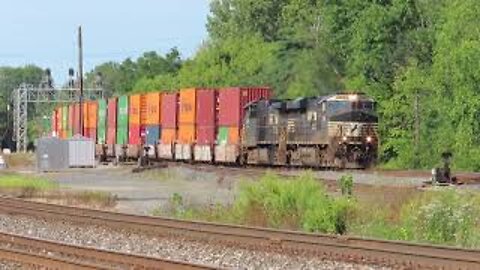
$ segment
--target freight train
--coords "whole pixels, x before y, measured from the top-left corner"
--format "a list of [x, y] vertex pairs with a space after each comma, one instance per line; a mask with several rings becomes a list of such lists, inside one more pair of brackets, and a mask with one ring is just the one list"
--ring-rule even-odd
[[64, 138], [83, 133], [84, 136], [96, 140], [96, 153], [100, 160], [105, 161], [109, 159], [118, 162], [130, 160], [142, 160], [146, 157], [157, 160], [176, 160], [190, 162], [204, 162], [220, 164], [316, 167], [331, 168], [367, 168], [376, 162], [379, 140], [377, 129], [378, 119], [375, 110], [375, 101], [362, 93], [342, 93], [328, 96], [282, 100], [272, 98], [272, 90], [266, 87], [203, 89], [196, 88], [186, 89], [176, 92], [156, 92], [117, 97], [84, 103], [83, 127], [80, 127], [79, 103], [57, 107], [52, 114], [52, 135]]

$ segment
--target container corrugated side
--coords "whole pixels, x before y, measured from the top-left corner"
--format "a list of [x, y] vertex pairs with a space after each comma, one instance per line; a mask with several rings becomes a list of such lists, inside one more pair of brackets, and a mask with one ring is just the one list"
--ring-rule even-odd
[[177, 140], [179, 144], [191, 144], [195, 142], [196, 140], [196, 128], [194, 124], [179, 124], [178, 129], [178, 140]]
[[67, 130], [68, 128], [68, 106], [63, 106], [62, 109], [62, 128], [63, 130]]
[[146, 94], [142, 94], [140, 97], [140, 125], [145, 125], [147, 121], [147, 114], [148, 116], [147, 109], [147, 98], [148, 98]]
[[248, 103], [256, 101], [262, 99], [271, 99], [271, 89], [266, 87], [262, 87], [242, 88], [236, 87], [238, 88], [227, 88], [219, 90], [219, 106], [218, 125], [225, 126], [232, 126], [239, 127], [242, 125], [244, 114], [244, 108]]
[[155, 145], [159, 143], [160, 138], [161, 130], [159, 125], [149, 125], [147, 126], [146, 127], [146, 144], [149, 145]]
[[67, 130], [72, 133], [73, 133], [75, 118], [75, 114], [74, 116], [75, 111], [74, 104], [70, 104], [68, 107], [68, 119]]
[[73, 135], [81, 135], [82, 129], [80, 121], [80, 107], [79, 103], [75, 103], [74, 105], [73, 103]]
[[129, 110], [128, 109], [128, 100], [129, 100], [128, 96], [120, 96], [117, 100], [117, 121], [116, 144], [128, 144], [128, 125], [129, 127], [128, 114]]
[[51, 132], [53, 136], [57, 136], [58, 132], [57, 133], [58, 127], [58, 122], [57, 109], [54, 109], [51, 116]]
[[141, 144], [141, 140], [140, 131], [141, 133], [140, 125], [138, 124], [130, 124], [129, 127], [129, 143], [127, 144], [133, 145], [137, 145]]
[[219, 126], [218, 129], [217, 140], [217, 144], [220, 145], [235, 145], [240, 143], [240, 135], [241, 129], [237, 127], [223, 126]]
[[175, 128], [163, 128], [162, 126], [161, 139], [161, 143], [164, 144], [171, 144], [175, 142], [176, 140], [176, 138], [177, 132]]
[[98, 102], [96, 101], [91, 101], [87, 103], [86, 111], [83, 113], [86, 114], [86, 118], [84, 123], [84, 127], [89, 128], [87, 129], [96, 128], [98, 117]]
[[215, 141], [216, 135], [216, 115], [217, 101], [216, 90], [212, 89], [202, 89], [197, 91], [197, 100], [196, 104], [197, 108], [196, 123], [196, 143], [199, 145], [213, 145]]
[[145, 95], [146, 97], [146, 107], [147, 105], [146, 113], [147, 113], [145, 125], [158, 125], [160, 124], [161, 116], [161, 93], [159, 92], [152, 92], [154, 93], [149, 93]]
[[106, 128], [107, 108], [107, 104], [105, 99], [100, 99], [98, 102], [98, 111], [97, 132], [97, 143], [100, 144], [105, 144], [106, 142]]
[[112, 98], [108, 100], [107, 111], [107, 131], [106, 142], [107, 144], [112, 145], [116, 143], [116, 131], [117, 111], [117, 100], [116, 98]]
[[179, 109], [178, 124], [195, 124], [196, 120], [196, 101], [197, 89], [193, 88], [189, 88], [191, 89], [183, 89], [180, 91], [179, 104]]
[[129, 98], [129, 124], [138, 126], [141, 124], [140, 120], [140, 109], [141, 97], [140, 93], [135, 95], [131, 95]]
[[163, 129], [168, 128], [174, 128], [174, 130], [177, 126], [178, 108], [178, 100], [179, 96], [178, 93], [163, 93], [162, 96], [161, 116], [161, 125]]

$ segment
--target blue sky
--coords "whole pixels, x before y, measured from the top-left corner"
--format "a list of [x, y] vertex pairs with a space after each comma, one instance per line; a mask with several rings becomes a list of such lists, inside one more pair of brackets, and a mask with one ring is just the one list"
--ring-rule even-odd
[[205, 25], [207, 20], [208, 10], [208, 0], [86, 0], [79, 1], [63, 0], [15, 0], [2, 3], [0, 11], [0, 65], [18, 66], [28, 64], [36, 64], [43, 68], [50, 67], [57, 83], [64, 81], [69, 67], [77, 67], [77, 50], [76, 46], [77, 28], [81, 24], [83, 28], [85, 68], [89, 70], [97, 64], [111, 60], [122, 60], [128, 57], [135, 58], [145, 51], [154, 50], [163, 54], [176, 45], [184, 57], [191, 56], [207, 36]]

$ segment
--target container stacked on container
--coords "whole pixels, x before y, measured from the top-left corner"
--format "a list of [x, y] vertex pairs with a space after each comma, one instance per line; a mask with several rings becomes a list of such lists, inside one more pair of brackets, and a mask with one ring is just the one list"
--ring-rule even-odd
[[202, 89], [197, 91], [196, 102], [196, 142], [194, 146], [194, 159], [198, 161], [213, 162], [214, 147], [217, 128], [216, 129], [217, 116], [216, 112], [217, 108], [217, 91], [213, 89]]
[[152, 157], [156, 157], [156, 150], [159, 143], [160, 138], [161, 134], [161, 112], [162, 96], [160, 92], [152, 92], [144, 95], [146, 108], [144, 120], [142, 129], [144, 130], [145, 138], [145, 144], [148, 148], [147, 152], [148, 156]]
[[106, 136], [107, 156], [115, 156], [115, 151], [114, 151], [116, 143], [117, 130], [117, 98], [112, 98], [108, 99], [107, 107], [107, 111]]
[[141, 136], [141, 103], [142, 95], [137, 94], [129, 96], [129, 125], [128, 142], [127, 157], [134, 158], [139, 157], [142, 143]]
[[178, 126], [177, 144], [175, 146], [175, 159], [180, 160], [192, 160], [193, 154], [193, 146], [196, 140], [196, 113], [197, 105], [196, 107], [197, 93], [198, 89], [193, 88], [181, 90], [179, 96], [179, 103]]
[[218, 162], [223, 162], [232, 163], [237, 162], [240, 154], [240, 147], [243, 121], [245, 112], [244, 111], [245, 106], [250, 103], [262, 99], [269, 99], [271, 96], [271, 88], [261, 87], [259, 88], [228, 88], [219, 90], [218, 98], [219, 102], [219, 107], [217, 139], [217, 144], [215, 147], [215, 160]]
[[160, 137], [160, 143], [157, 147], [157, 153], [160, 158], [169, 159], [173, 159], [174, 157], [175, 145], [177, 133], [178, 104], [179, 97], [178, 93], [162, 93], [162, 103], [160, 116], [160, 120], [162, 131]]
[[116, 122], [115, 156], [125, 158], [127, 154], [128, 138], [129, 118], [128, 114], [129, 112], [129, 97], [124, 95], [117, 98], [117, 107]]
[[84, 104], [83, 116], [84, 118], [83, 127], [83, 136], [91, 139], [96, 140], [97, 136], [97, 131], [98, 109], [98, 102], [96, 101], [90, 101]]
[[105, 99], [101, 99], [99, 100], [98, 101], [98, 111], [96, 131], [97, 135], [96, 154], [98, 156], [100, 156], [104, 154], [104, 147], [106, 144], [106, 136], [107, 130], [106, 132], [107, 112], [107, 102]]
[[61, 129], [62, 137], [60, 138], [64, 139], [68, 138], [68, 106], [64, 105], [63, 107], [62, 105], [62, 131]]

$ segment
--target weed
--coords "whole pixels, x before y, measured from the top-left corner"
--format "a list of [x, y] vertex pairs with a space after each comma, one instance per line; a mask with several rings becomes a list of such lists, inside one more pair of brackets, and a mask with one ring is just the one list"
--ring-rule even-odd
[[67, 199], [70, 203], [87, 205], [103, 207], [111, 207], [115, 205], [117, 200], [116, 196], [106, 192], [98, 191], [83, 191], [81, 192], [77, 192], [70, 194]]
[[353, 176], [350, 174], [346, 175], [344, 175], [338, 180], [342, 195], [351, 196], [352, 196], [353, 192]]

